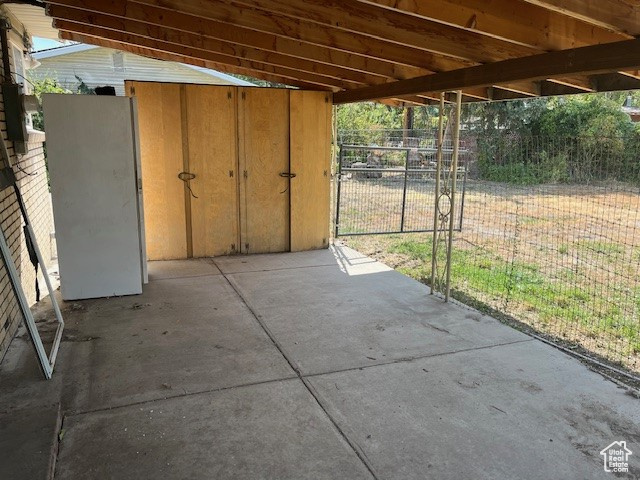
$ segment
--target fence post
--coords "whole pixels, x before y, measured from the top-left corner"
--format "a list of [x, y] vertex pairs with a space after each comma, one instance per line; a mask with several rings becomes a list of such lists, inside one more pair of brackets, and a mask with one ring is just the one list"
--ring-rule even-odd
[[332, 138], [331, 161], [331, 167], [330, 172], [332, 181], [331, 184], [331, 193], [333, 201], [331, 203], [330, 221], [332, 222], [330, 230], [330, 234], [333, 234], [331, 241], [335, 240], [336, 222], [336, 209], [338, 205], [337, 200], [337, 184], [338, 179], [337, 174], [337, 166], [338, 146], [339, 142], [338, 138], [337, 119], [337, 105], [332, 105]]
[[453, 143], [453, 153], [451, 165], [452, 174], [451, 199], [450, 206], [449, 233], [447, 253], [446, 274], [446, 286], [445, 301], [449, 301], [450, 291], [451, 263], [452, 248], [455, 205], [455, 200], [457, 176], [457, 171], [459, 148], [459, 135], [462, 93], [459, 89], [456, 93], [456, 120], [454, 126], [452, 139]]
[[463, 178], [463, 183], [461, 197], [460, 217], [459, 220], [459, 231], [462, 231], [465, 200], [466, 187], [468, 172], [468, 164], [466, 161], [465, 164]]
[[343, 157], [343, 145], [341, 144], [337, 147], [339, 148], [338, 163], [338, 168], [336, 177], [337, 185], [336, 205], [335, 222], [335, 227], [334, 238], [337, 238], [339, 234], [340, 205], [341, 185], [341, 180]]
[[407, 184], [409, 164], [410, 149], [406, 149], [405, 169], [402, 202], [401, 216], [400, 233], [404, 232], [405, 213], [406, 205]]
[[434, 220], [432, 246], [432, 260], [431, 283], [431, 288], [430, 293], [434, 294], [437, 271], [437, 246], [439, 234], [439, 213], [440, 187], [442, 164], [444, 125], [443, 119], [444, 111], [444, 91], [440, 95], [438, 129], [437, 154], [436, 161], [435, 189], [434, 210]]

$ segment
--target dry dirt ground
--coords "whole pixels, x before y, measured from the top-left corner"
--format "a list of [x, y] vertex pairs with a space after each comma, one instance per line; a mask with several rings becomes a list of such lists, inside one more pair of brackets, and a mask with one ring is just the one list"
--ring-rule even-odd
[[[523, 186], [468, 180], [465, 189], [461, 231], [454, 233], [454, 252], [452, 262], [452, 288], [460, 299], [504, 314], [574, 347], [640, 373], [640, 191], [637, 186], [618, 183], [586, 185], [549, 185]], [[385, 176], [380, 179], [348, 179], [341, 184], [340, 231], [354, 233], [399, 231], [402, 219], [403, 178]], [[369, 236], [340, 236], [347, 244], [415, 278], [429, 282], [431, 271], [432, 233], [412, 233]], [[408, 181], [404, 219], [405, 230], [431, 229], [433, 224], [434, 179], [416, 177]], [[462, 197], [458, 194], [455, 225], [459, 226]]]

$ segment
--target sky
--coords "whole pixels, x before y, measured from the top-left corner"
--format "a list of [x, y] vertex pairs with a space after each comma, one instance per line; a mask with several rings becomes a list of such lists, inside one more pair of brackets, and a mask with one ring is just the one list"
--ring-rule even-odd
[[63, 43], [58, 41], [36, 37], [35, 36], [32, 38], [33, 42], [33, 50], [36, 51], [58, 47], [63, 45]]

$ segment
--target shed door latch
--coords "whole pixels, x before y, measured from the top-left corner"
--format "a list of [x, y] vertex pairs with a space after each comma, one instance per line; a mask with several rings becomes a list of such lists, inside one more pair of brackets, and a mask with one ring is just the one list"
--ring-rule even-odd
[[[291, 179], [296, 177], [296, 175], [295, 173], [287, 172], [281, 172], [279, 175], [280, 177], [287, 178]], [[286, 193], [288, 191], [289, 187], [289, 185], [288, 184], [284, 191], [280, 192], [282, 194]]]
[[190, 183], [190, 181], [195, 179], [196, 175], [192, 173], [183, 171], [178, 174], [178, 178], [184, 182], [186, 187], [189, 191], [193, 198], [198, 198], [194, 193], [191, 188]]

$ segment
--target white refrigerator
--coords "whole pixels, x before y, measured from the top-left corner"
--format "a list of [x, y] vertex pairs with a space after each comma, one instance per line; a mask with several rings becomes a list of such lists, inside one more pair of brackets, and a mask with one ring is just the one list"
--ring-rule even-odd
[[55, 227], [62, 297], [66, 300], [70, 300], [140, 294], [147, 279], [139, 147], [137, 128], [137, 113], [135, 99], [112, 96], [45, 94], [43, 103], [47, 154]]

